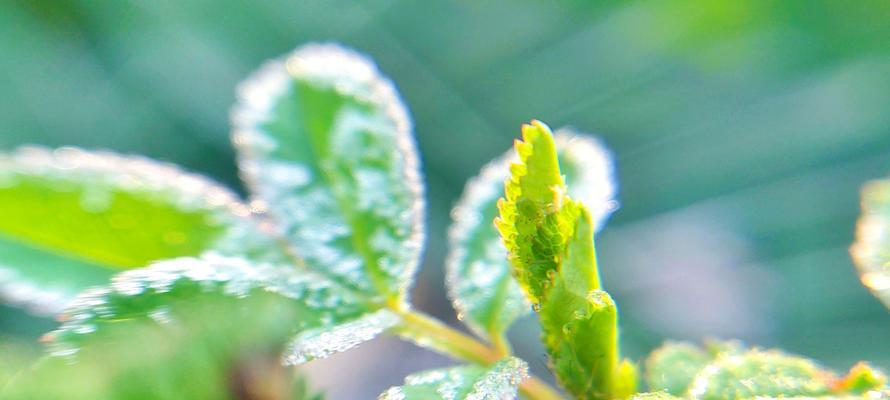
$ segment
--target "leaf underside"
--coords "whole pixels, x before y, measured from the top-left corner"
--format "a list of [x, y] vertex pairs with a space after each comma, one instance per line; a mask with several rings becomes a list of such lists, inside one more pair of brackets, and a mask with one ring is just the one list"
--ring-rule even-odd
[[308, 266], [378, 302], [404, 302], [420, 256], [423, 238], [423, 191], [415, 146], [407, 113], [391, 82], [382, 76], [370, 60], [356, 53], [332, 44], [314, 44], [301, 47], [283, 59], [269, 62], [239, 87], [239, 103], [232, 112], [233, 140], [238, 150], [241, 173], [251, 188], [253, 198], [263, 203], [294, 254]]
[[[517, 160], [516, 153], [510, 151], [484, 166], [479, 175], [470, 180], [452, 212], [454, 221], [449, 231], [449, 253], [446, 263], [447, 285], [450, 297], [463, 322], [479, 335], [491, 339], [501, 336], [516, 319], [529, 313], [531, 308], [517, 283], [510, 273], [506, 250], [492, 222], [498, 214], [497, 201], [503, 194], [505, 180], [508, 176], [510, 163]], [[611, 155], [595, 138], [578, 133], [568, 128], [561, 128], [554, 133], [560, 168], [565, 177], [569, 195], [590, 208], [596, 230], [601, 230], [617, 203], [614, 199], [617, 184], [613, 181]]]
[[408, 376], [404, 385], [390, 388], [379, 396], [379, 400], [443, 400], [476, 399], [505, 400], [516, 398], [517, 388], [520, 382], [528, 376], [526, 363], [516, 358], [508, 358], [489, 367], [475, 366], [464, 366], [428, 371]]

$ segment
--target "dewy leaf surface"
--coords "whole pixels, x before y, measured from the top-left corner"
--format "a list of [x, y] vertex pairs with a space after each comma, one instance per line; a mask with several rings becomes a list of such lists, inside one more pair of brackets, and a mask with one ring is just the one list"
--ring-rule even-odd
[[[512, 150], [484, 166], [479, 175], [470, 180], [452, 212], [453, 223], [449, 231], [449, 253], [446, 263], [447, 283], [450, 297], [461, 319], [476, 333], [483, 337], [492, 338], [503, 334], [513, 321], [530, 312], [530, 306], [510, 273], [506, 250], [492, 222], [498, 214], [497, 201], [504, 193], [504, 180], [509, 176], [509, 165], [519, 159]], [[565, 177], [569, 195], [591, 209], [596, 231], [600, 230], [618, 204], [614, 199], [617, 189], [614, 179], [611, 153], [596, 139], [563, 127], [554, 133], [560, 168]]]
[[259, 250], [263, 237], [250, 217], [250, 208], [240, 203], [232, 192], [200, 176], [186, 173], [173, 166], [140, 157], [122, 156], [107, 152], [91, 152], [74, 148], [49, 149], [37, 147], [24, 147], [12, 153], [0, 155], [0, 248], [0, 289], [4, 298], [40, 313], [55, 313], [70, 295], [88, 286], [105, 282], [114, 271], [140, 267], [153, 260], [196, 255], [208, 250], [237, 254]]
[[348, 322], [363, 315], [365, 309], [351, 292], [338, 287], [322, 277], [306, 273], [295, 273], [292, 269], [268, 264], [255, 265], [243, 259], [207, 254], [199, 258], [182, 258], [158, 262], [148, 267], [124, 272], [115, 276], [110, 286], [90, 289], [79, 295], [62, 315], [63, 325], [48, 336], [51, 354], [64, 357], [74, 356], [88, 339], [121, 322], [133, 320], [147, 320], [162, 324], [177, 323], [176, 308], [199, 297], [211, 295], [237, 300], [248, 298], [256, 293], [268, 292], [291, 299], [302, 317], [290, 326], [294, 334], [311, 329]]
[[499, 214], [496, 224], [508, 252], [512, 270], [524, 292], [539, 313], [543, 334], [543, 340], [549, 356], [551, 366], [561, 384], [575, 397], [581, 399], [602, 399], [622, 397], [636, 392], [636, 369], [630, 362], [618, 363], [617, 308], [610, 295], [600, 289], [593, 240], [594, 227], [590, 214], [583, 205], [569, 198], [559, 170], [555, 143], [549, 130], [543, 123], [534, 120], [531, 125], [523, 125], [523, 140], [515, 144], [520, 161], [511, 165], [511, 173], [505, 184], [505, 197], [498, 202]]
[[489, 367], [475, 366], [463, 366], [445, 369], [427, 371], [408, 376], [403, 386], [392, 387], [379, 396], [378, 400], [511, 400], [516, 398], [518, 384], [528, 376], [528, 368], [525, 362], [516, 358], [508, 358]]
[[269, 62], [239, 87], [239, 103], [232, 112], [233, 141], [238, 149], [241, 174], [251, 187], [253, 198], [264, 204], [295, 254], [312, 267], [380, 302], [403, 302], [419, 260], [423, 238], [423, 188], [408, 114], [393, 85], [368, 58], [333, 44], [311, 44], [299, 48], [282, 59]]
[[856, 240], [851, 249], [851, 253], [860, 273], [862, 283], [872, 291], [886, 305], [890, 309], [890, 180], [881, 180], [869, 183], [862, 189], [862, 214], [857, 225]]

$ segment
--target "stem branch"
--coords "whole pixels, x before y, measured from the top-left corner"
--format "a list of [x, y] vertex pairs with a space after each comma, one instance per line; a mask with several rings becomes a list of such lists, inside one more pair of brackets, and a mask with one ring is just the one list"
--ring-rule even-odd
[[[464, 333], [454, 329], [432, 317], [417, 311], [407, 310], [399, 311], [404, 321], [398, 331], [400, 335], [409, 339], [422, 346], [453, 357], [483, 365], [489, 365], [498, 361], [508, 354], [504, 354], [504, 346], [491, 347]], [[545, 382], [534, 376], [530, 376], [521, 383], [519, 389], [523, 397], [534, 400], [563, 400], [562, 396], [553, 388]]]

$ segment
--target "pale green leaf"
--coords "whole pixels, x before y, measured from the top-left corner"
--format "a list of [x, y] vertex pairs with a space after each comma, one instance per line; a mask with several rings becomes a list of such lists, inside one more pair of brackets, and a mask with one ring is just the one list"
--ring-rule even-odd
[[505, 400], [516, 398], [517, 388], [520, 382], [528, 376], [526, 363], [516, 358], [508, 358], [489, 367], [475, 366], [464, 366], [428, 371], [406, 377], [404, 386], [392, 387], [379, 396], [379, 400]]
[[[447, 285], [452, 302], [462, 320], [478, 335], [492, 339], [502, 335], [515, 319], [529, 313], [530, 306], [510, 273], [506, 256], [507, 252], [492, 222], [498, 214], [497, 201], [504, 193], [504, 181], [509, 176], [509, 164], [518, 160], [515, 152], [510, 151], [485, 166], [477, 177], [470, 180], [452, 212], [453, 223], [449, 231], [449, 254], [446, 263]], [[612, 176], [613, 170], [611, 156], [601, 143], [593, 137], [577, 133], [568, 127], [555, 131], [554, 137], [559, 158], [560, 171], [564, 174], [570, 196], [579, 201], [591, 210], [598, 232], [618, 205], [614, 198], [617, 188]]]
[[91, 152], [73, 148], [48, 149], [37, 147], [24, 147], [12, 153], [0, 155], [0, 248], [0, 296], [42, 314], [53, 314], [73, 294], [88, 286], [104, 282], [115, 271], [143, 266], [150, 261], [181, 256], [194, 256], [210, 249], [229, 254], [247, 254], [261, 258], [281, 258], [282, 251], [276, 252], [251, 215], [251, 211], [230, 191], [200, 176], [186, 173], [173, 166], [140, 157], [118, 155], [106, 152]]
[[239, 87], [239, 103], [232, 112], [233, 140], [238, 150], [241, 173], [251, 189], [253, 198], [266, 206], [279, 231], [285, 236], [295, 254], [312, 267], [379, 302], [403, 302], [419, 261], [423, 238], [423, 191], [417, 155], [407, 112], [393, 85], [368, 58], [333, 44], [311, 44], [299, 48], [282, 59], [269, 62]]
[[851, 248], [851, 253], [860, 273], [862, 283], [872, 291], [886, 306], [890, 309], [890, 180], [881, 180], [869, 183], [862, 190], [862, 214], [858, 222], [855, 242]]
[[198, 258], [181, 258], [158, 262], [146, 268], [130, 270], [116, 275], [109, 286], [89, 289], [74, 299], [61, 318], [64, 322], [58, 329], [47, 336], [51, 354], [65, 357], [75, 355], [86, 340], [123, 321], [150, 320], [162, 325], [179, 322], [175, 314], [176, 307], [197, 297], [211, 295], [236, 299], [247, 298], [258, 292], [269, 292], [291, 299], [302, 317], [291, 325], [292, 332], [296, 334], [307, 330], [344, 323], [360, 317], [367, 311], [352, 293], [336, 286], [323, 278], [309, 273], [294, 273], [293, 269], [267, 264], [255, 264], [243, 259], [208, 254]]
[[720, 355], [711, 363], [697, 374], [688, 390], [687, 395], [695, 399], [745, 399], [757, 396], [772, 397], [801, 396], [822, 396], [830, 394], [830, 384], [833, 378], [831, 372], [822, 368], [809, 359], [790, 355], [776, 350], [763, 351], [754, 349], [742, 354], [728, 354]]
[[673, 395], [683, 395], [697, 374], [712, 360], [712, 356], [699, 347], [683, 342], [667, 342], [651, 353], [645, 362], [646, 374], [646, 381], [649, 390], [666, 392]]

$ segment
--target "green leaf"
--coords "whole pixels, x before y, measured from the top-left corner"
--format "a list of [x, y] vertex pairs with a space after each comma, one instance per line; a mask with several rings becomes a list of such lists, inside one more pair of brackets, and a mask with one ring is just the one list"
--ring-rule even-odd
[[590, 214], [583, 205], [569, 198], [559, 169], [555, 143], [549, 130], [543, 123], [535, 121], [523, 127], [523, 141], [516, 141], [519, 162], [510, 166], [511, 173], [505, 185], [505, 197], [498, 202], [500, 216], [495, 222], [508, 252], [513, 274], [540, 315], [544, 344], [550, 358], [551, 367], [562, 385], [578, 399], [606, 399], [635, 392], [636, 371], [631, 363], [619, 364], [617, 321], [617, 309], [611, 297], [600, 288], [593, 241], [593, 225]]
[[809, 359], [789, 355], [776, 350], [763, 351], [754, 349], [742, 354], [722, 354], [698, 373], [688, 390], [688, 396], [695, 399], [743, 399], [757, 396], [772, 397], [803, 396], [822, 396], [830, 394], [830, 384], [833, 378], [831, 372], [821, 368]]
[[379, 396], [379, 400], [436, 400], [505, 399], [516, 399], [517, 389], [520, 382], [528, 376], [527, 365], [523, 361], [516, 358], [508, 358], [489, 367], [475, 366], [463, 366], [445, 369], [427, 371], [409, 376], [405, 379], [405, 385], [390, 388]]
[[299, 365], [317, 359], [325, 358], [333, 354], [353, 348], [376, 337], [385, 331], [401, 323], [401, 317], [397, 314], [386, 309], [381, 310], [363, 315], [338, 325], [306, 330], [300, 333], [290, 344], [286, 352], [285, 362], [290, 365]]
[[392, 83], [381, 75], [372, 61], [354, 52], [332, 44], [310, 44], [302, 47], [282, 59], [269, 62], [238, 88], [240, 101], [233, 111], [233, 140], [238, 150], [240, 169], [257, 203], [264, 204], [278, 229], [287, 239], [293, 252], [311, 268], [315, 268], [345, 286], [351, 287], [379, 303], [403, 303], [419, 261], [423, 239], [423, 188], [408, 114]]
[[[280, 354], [292, 332], [292, 327], [316, 316], [292, 299], [264, 288], [231, 287], [227, 290], [210, 290], [217, 285], [205, 280], [204, 290], [180, 302], [170, 304], [163, 314], [156, 314], [155, 320], [139, 318], [119, 320], [89, 335], [89, 344], [83, 347], [74, 362], [69, 358], [49, 357], [17, 376], [2, 391], [2, 399], [50, 399], [73, 400], [104, 399], [114, 400], [149, 399], [163, 400], [186, 399], [310, 399], [306, 386], [281, 364]], [[172, 282], [168, 288], [175, 293], [184, 290], [180, 282]], [[153, 281], [162, 289], [161, 281]]]
[[258, 255], [270, 246], [262, 244], [264, 236], [250, 218], [250, 209], [239, 202], [233, 193], [202, 177], [185, 173], [175, 167], [140, 157], [121, 156], [106, 152], [90, 152], [73, 148], [48, 149], [36, 147], [24, 147], [10, 154], [0, 155], [0, 249], [0, 296], [42, 314], [53, 314], [70, 296], [86, 287], [105, 282], [114, 271], [144, 266], [149, 261], [182, 256], [193, 256], [209, 250], [232, 254], [252, 253]]
[[862, 283], [872, 291], [886, 306], [890, 309], [890, 180], [873, 181], [862, 188], [862, 214], [857, 225], [856, 240], [851, 249], [851, 253], [860, 273]]
[[[269, 292], [290, 299], [294, 303], [292, 307], [300, 313], [301, 318], [290, 326], [293, 334], [347, 322], [363, 316], [366, 310], [352, 293], [336, 286], [318, 276], [306, 273], [296, 273], [290, 268], [265, 264], [255, 265], [243, 259], [208, 254], [198, 258], [182, 258], [158, 262], [148, 267], [122, 272], [114, 277], [110, 286], [89, 289], [76, 298], [60, 318], [65, 322], [47, 337], [51, 354], [63, 357], [71, 357], [79, 352], [83, 344], [110, 327], [125, 321], [144, 320], [161, 324], [180, 323], [179, 318], [174, 313], [176, 309], [198, 297], [212, 295], [236, 300], [248, 298], [256, 293]], [[351, 339], [345, 332], [337, 337]], [[354, 338], [349, 344], [359, 344]], [[363, 338], [369, 336], [365, 330]]]
[[650, 390], [659, 391], [664, 391], [670, 394], [679, 396], [684, 394], [698, 373], [714, 358], [698, 346], [683, 342], [667, 342], [651, 353], [645, 362], [646, 372], [646, 382]]
[[[506, 257], [507, 252], [492, 222], [498, 214], [497, 201], [503, 194], [504, 182], [508, 176], [510, 163], [517, 160], [515, 152], [510, 151], [485, 166], [477, 177], [470, 180], [452, 212], [454, 221], [449, 231], [449, 253], [446, 263], [447, 284], [452, 302], [460, 317], [476, 334], [491, 339], [496, 339], [504, 333], [513, 321], [530, 312], [530, 307], [518, 285], [511, 275]], [[564, 173], [569, 195], [589, 207], [594, 218], [596, 231], [601, 230], [617, 203], [614, 199], [616, 189], [612, 174], [613, 170], [611, 156], [602, 144], [593, 137], [580, 134], [563, 127], [555, 132], [554, 137], [559, 158], [560, 170]]]

